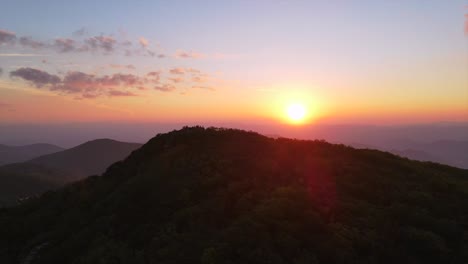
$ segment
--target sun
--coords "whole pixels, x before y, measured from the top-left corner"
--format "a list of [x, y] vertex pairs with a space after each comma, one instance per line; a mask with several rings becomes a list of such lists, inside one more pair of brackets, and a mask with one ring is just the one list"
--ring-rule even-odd
[[304, 105], [298, 103], [294, 103], [294, 104], [289, 105], [286, 110], [287, 110], [287, 115], [290, 121], [295, 122], [293, 123], [298, 123], [303, 122], [306, 116], [306, 109]]

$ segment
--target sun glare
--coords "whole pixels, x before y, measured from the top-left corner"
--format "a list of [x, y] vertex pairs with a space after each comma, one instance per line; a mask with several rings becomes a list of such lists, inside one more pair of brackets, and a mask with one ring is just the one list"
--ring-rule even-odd
[[304, 121], [306, 114], [306, 108], [301, 104], [299, 104], [295, 103], [297, 104], [292, 104], [287, 107], [287, 115], [290, 120], [291, 121], [295, 123], [299, 123], [303, 121]]

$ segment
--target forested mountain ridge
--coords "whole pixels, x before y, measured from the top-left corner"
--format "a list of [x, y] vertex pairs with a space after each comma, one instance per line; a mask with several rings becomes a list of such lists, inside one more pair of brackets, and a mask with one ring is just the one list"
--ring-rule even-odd
[[271, 139], [252, 132], [227, 129], [192, 127], [156, 136], [123, 161], [114, 164], [100, 177], [91, 177], [54, 192], [49, 192], [18, 207], [0, 210], [0, 263], [18, 263], [35, 253], [32, 263], [466, 263], [468, 259], [468, 171], [438, 164], [413, 161], [387, 153], [373, 150], [358, 150], [342, 145], [335, 145], [320, 141], [306, 141], [281, 138]]

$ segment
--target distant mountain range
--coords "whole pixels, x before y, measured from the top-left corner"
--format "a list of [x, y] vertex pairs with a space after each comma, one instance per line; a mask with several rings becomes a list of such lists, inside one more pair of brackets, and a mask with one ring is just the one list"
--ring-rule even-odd
[[400, 156], [415, 160], [424, 161], [429, 161], [448, 165], [461, 168], [468, 169], [468, 141], [440, 140], [431, 143], [401, 142], [396, 141], [391, 143], [384, 143], [373, 145], [368, 145], [360, 143], [352, 143], [348, 145], [358, 148], [376, 149], [393, 153]]
[[51, 144], [34, 144], [22, 146], [9, 146], [0, 144], [0, 165], [12, 163], [23, 162], [40, 156], [62, 151], [65, 149]]
[[96, 140], [90, 141], [70, 149], [32, 159], [27, 163], [32, 163], [59, 170], [65, 171], [76, 179], [82, 178], [83, 176], [98, 175], [103, 174], [107, 167], [108, 167], [115, 162], [123, 159], [129, 155], [134, 150], [140, 147], [143, 144], [122, 142], [109, 139], [98, 139]]
[[141, 146], [142, 144], [121, 142], [108, 139], [99, 139], [84, 143], [76, 147], [41, 156], [21, 163], [17, 163], [0, 166], [0, 205], [8, 205], [15, 204], [18, 199], [22, 199], [42, 193], [47, 190], [54, 189], [67, 183], [81, 179], [87, 176], [102, 174], [110, 165], [125, 158], [133, 151]]

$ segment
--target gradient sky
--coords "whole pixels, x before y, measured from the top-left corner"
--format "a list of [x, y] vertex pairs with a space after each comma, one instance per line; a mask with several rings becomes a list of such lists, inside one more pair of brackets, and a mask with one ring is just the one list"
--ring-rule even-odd
[[468, 121], [468, 4], [464, 1], [423, 0], [419, 1], [236, 1], [232, 4], [225, 1], [41, 1], [3, 0], [0, 21], [0, 123], [49, 123], [111, 121], [160, 122], [285, 122], [285, 108], [292, 103], [304, 104], [308, 110], [308, 122], [392, 124], [449, 121]]

